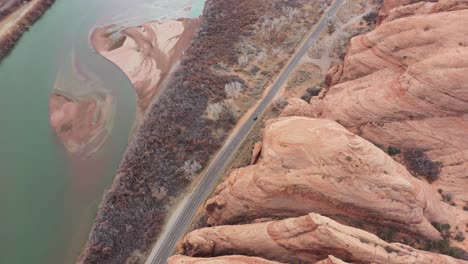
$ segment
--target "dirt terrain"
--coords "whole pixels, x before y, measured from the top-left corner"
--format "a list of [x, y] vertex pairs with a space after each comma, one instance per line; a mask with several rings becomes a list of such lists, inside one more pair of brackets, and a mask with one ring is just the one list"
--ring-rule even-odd
[[[221, 258], [224, 263], [236, 263], [222, 258], [231, 255], [257, 256], [266, 260], [292, 263], [467, 263], [468, 236], [467, 147], [468, 125], [466, 39], [467, 1], [397, 1], [387, 0], [378, 14], [363, 6], [361, 10], [368, 13], [356, 12], [360, 19], [349, 18], [338, 30], [343, 34], [352, 29], [368, 27], [361, 35], [352, 38], [344, 53], [337, 49], [326, 50], [325, 54], [333, 59], [325, 63], [322, 56], [306, 59], [284, 91], [287, 96], [300, 94], [304, 87], [320, 84], [316, 92], [307, 92], [307, 97], [290, 99], [280, 118], [266, 121], [261, 143], [255, 144], [249, 165], [233, 170], [208, 201], [198, 226], [207, 226], [188, 233], [181, 243], [179, 253], [189, 257], [176, 256], [190, 261], [210, 261], [211, 257]], [[332, 32], [322, 39], [334, 38]]]

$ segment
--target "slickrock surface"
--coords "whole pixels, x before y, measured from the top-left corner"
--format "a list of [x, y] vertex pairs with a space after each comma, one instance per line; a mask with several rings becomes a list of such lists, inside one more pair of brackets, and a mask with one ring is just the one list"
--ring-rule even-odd
[[105, 27], [99, 28], [92, 33], [91, 40], [92, 44], [97, 51], [103, 56], [115, 64], [125, 73], [132, 83], [136, 91], [138, 98], [138, 104], [137, 123], [141, 124], [145, 112], [152, 100], [159, 92], [173, 68], [181, 58], [184, 52], [191, 42], [198, 24], [198, 19], [181, 19], [179, 20], [170, 20], [162, 23], [156, 22], [149, 22], [137, 27], [128, 28], [122, 31], [123, 43], [118, 47], [119, 43], [112, 40], [108, 30], [112, 29], [112, 25]]
[[468, 263], [462, 260], [458, 260], [448, 256], [417, 250], [405, 245], [397, 243], [388, 243], [365, 231], [340, 224], [326, 217], [312, 213], [305, 216], [277, 221], [263, 223], [233, 226], [222, 226], [199, 229], [188, 234], [183, 240], [182, 248], [187, 255], [202, 256], [233, 254], [255, 255], [269, 259], [292, 263], [299, 261], [307, 263], [313, 263], [327, 258], [331, 251], [336, 257], [346, 261], [364, 263], [449, 263]]
[[329, 257], [316, 263], [317, 264], [347, 264], [347, 263], [333, 256], [327, 256]]
[[256, 257], [236, 256], [226, 256], [210, 258], [197, 258], [179, 255], [170, 257], [167, 264], [280, 264], [280, 262], [272, 261]]
[[348, 131], [336, 122], [304, 117], [290, 117], [273, 120], [264, 128], [261, 156], [257, 164], [233, 171], [227, 180], [218, 187], [213, 198], [207, 201], [208, 223], [214, 225], [239, 222], [272, 216], [297, 216], [315, 212], [326, 215], [343, 214], [404, 229], [431, 239], [439, 239], [440, 235], [430, 222], [446, 223], [464, 228], [464, 224], [468, 218], [467, 213], [440, 201], [440, 196], [432, 186], [414, 177], [401, 165], [371, 143]]
[[309, 106], [300, 107], [297, 102], [287, 108], [283, 116], [294, 115], [301, 115], [335, 120], [351, 131], [372, 142], [387, 146], [394, 146], [404, 150], [421, 149], [433, 162], [441, 162], [442, 166], [439, 179], [433, 185], [452, 195], [454, 203], [461, 208], [468, 203], [467, 183], [468, 159], [468, 19], [467, 0], [441, 0], [435, 3], [421, 2], [405, 5], [410, 1], [386, 1], [380, 13], [381, 23], [375, 30], [367, 34], [353, 38], [344, 62], [343, 73], [337, 84], [333, 86], [321, 97], [314, 98]]

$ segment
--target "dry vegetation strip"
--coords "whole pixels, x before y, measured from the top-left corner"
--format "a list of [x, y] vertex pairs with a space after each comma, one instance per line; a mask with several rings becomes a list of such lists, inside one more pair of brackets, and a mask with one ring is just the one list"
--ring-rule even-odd
[[0, 0], [0, 20], [4, 19], [6, 17], [17, 10], [19, 8], [23, 5], [24, 5], [32, 1], [33, 0]]

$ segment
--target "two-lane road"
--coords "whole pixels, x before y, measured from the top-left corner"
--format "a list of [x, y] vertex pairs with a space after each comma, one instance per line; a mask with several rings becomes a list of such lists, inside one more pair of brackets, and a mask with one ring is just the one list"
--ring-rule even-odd
[[153, 249], [145, 264], [159, 264], [166, 263], [169, 256], [171, 256], [178, 241], [184, 234], [189, 226], [197, 210], [207, 198], [231, 157], [239, 147], [254, 126], [258, 118], [262, 115], [298, 64], [300, 60], [307, 52], [310, 47], [316, 42], [327, 25], [327, 18], [335, 16], [339, 8], [341, 7], [345, 0], [335, 0], [332, 5], [322, 16], [320, 20], [315, 26], [315, 28], [308, 38], [274, 83], [270, 90], [258, 105], [256, 109], [244, 123], [234, 136], [226, 143], [216, 158], [210, 165], [206, 173], [192, 192], [184, 200], [172, 217], [170, 221], [166, 226], [157, 243]]

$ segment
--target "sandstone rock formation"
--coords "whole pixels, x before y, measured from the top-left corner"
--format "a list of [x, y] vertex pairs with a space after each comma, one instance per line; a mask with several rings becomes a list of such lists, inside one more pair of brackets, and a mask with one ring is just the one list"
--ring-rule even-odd
[[405, 245], [397, 243], [388, 243], [369, 233], [352, 227], [342, 225], [326, 217], [312, 213], [305, 216], [270, 222], [235, 226], [222, 226], [199, 229], [188, 234], [183, 240], [182, 248], [186, 254], [196, 256], [204, 256], [234, 254], [255, 255], [269, 259], [292, 263], [299, 262], [312, 263], [329, 258], [328, 255], [331, 251], [337, 257], [345, 261], [364, 263], [393, 263], [397, 264], [406, 263], [468, 263], [462, 260], [458, 260], [448, 256], [417, 250]]
[[113, 25], [105, 27], [99, 28], [92, 33], [91, 41], [95, 49], [103, 56], [115, 64], [125, 73], [132, 83], [136, 91], [138, 98], [138, 104], [137, 123], [140, 124], [147, 108], [163, 86], [173, 68], [181, 58], [184, 52], [191, 42], [193, 36], [198, 25], [198, 19], [182, 19], [178, 20], [171, 20], [162, 23], [156, 22], [149, 22], [137, 27], [127, 28], [121, 32], [122, 38], [114, 41], [108, 31], [112, 29]]
[[325, 85], [328, 87], [334, 85], [338, 82], [341, 77], [343, 69], [341, 63], [340, 65], [336, 65], [331, 67], [327, 74], [325, 78]]
[[344, 62], [343, 71], [339, 81], [321, 97], [314, 98], [309, 106], [299, 107], [297, 103], [287, 108], [283, 116], [292, 115], [302, 115], [335, 120], [351, 131], [372, 142], [387, 146], [394, 146], [404, 150], [420, 149], [434, 162], [441, 162], [442, 166], [439, 179], [433, 185], [452, 195], [454, 204], [461, 208], [468, 203], [466, 171], [468, 171], [468, 77], [468, 19], [467, 0], [441, 0], [435, 3], [400, 0], [402, 1], [386, 1], [380, 13], [381, 23], [375, 30], [367, 34], [353, 38]]
[[251, 164], [255, 164], [258, 160], [260, 156], [262, 148], [262, 142], [256, 142], [253, 149], [252, 153]]
[[333, 256], [327, 256], [329, 257], [316, 263], [317, 264], [347, 264], [347, 263]]
[[226, 256], [211, 258], [197, 258], [179, 255], [170, 257], [167, 264], [280, 264], [280, 262], [266, 260], [261, 258], [256, 257], [236, 256]]
[[208, 223], [213, 225], [240, 222], [268, 216], [297, 216], [315, 212], [326, 215], [342, 214], [404, 229], [431, 239], [439, 239], [440, 235], [430, 222], [448, 223], [452, 226], [464, 226], [468, 217], [466, 212], [457, 209], [439, 200], [439, 195], [432, 186], [414, 177], [402, 166], [377, 147], [356, 135], [352, 134], [336, 122], [304, 117], [289, 117], [271, 121], [264, 130], [261, 156], [257, 164], [233, 171], [227, 180], [218, 187], [213, 198], [207, 202]]

